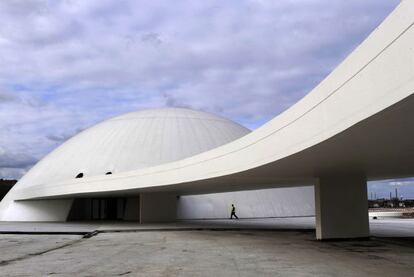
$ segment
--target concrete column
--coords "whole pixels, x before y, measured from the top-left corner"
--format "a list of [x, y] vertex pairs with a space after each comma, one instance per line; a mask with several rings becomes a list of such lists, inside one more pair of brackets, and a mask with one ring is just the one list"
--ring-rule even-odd
[[140, 198], [138, 197], [130, 197], [126, 199], [124, 216], [123, 219], [129, 221], [139, 221], [140, 219]]
[[369, 237], [368, 203], [367, 196], [367, 185], [365, 176], [334, 176], [330, 177], [320, 177], [315, 186], [316, 231], [316, 236], [318, 240], [331, 239]]
[[165, 193], [142, 193], [140, 196], [140, 223], [170, 222], [176, 221], [177, 199], [175, 194]]

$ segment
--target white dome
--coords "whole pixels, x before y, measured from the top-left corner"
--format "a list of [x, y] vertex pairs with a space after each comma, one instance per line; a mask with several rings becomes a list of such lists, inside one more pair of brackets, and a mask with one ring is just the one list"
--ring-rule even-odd
[[105, 121], [85, 130], [67, 141], [40, 161], [19, 181], [19, 188], [23, 188], [28, 186], [74, 178], [77, 174], [82, 172], [85, 177], [104, 174], [109, 171], [115, 173], [153, 166], [185, 158], [209, 150], [237, 139], [247, 134], [249, 130], [229, 120], [208, 113], [176, 108], [145, 110], [126, 114]]

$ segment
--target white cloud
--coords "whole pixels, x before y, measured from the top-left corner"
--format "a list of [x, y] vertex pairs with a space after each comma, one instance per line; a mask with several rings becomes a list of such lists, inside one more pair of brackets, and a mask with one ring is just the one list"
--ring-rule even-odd
[[0, 111], [1, 145], [9, 153], [23, 153], [39, 159], [64, 139], [82, 129], [110, 116], [142, 108], [171, 105], [190, 107], [218, 113], [254, 128], [284, 110], [302, 97], [331, 71], [350, 51], [368, 35], [397, 4], [398, 0], [332, 1], [315, 0], [309, 1], [266, 1], [252, 0], [170, 1], [162, 0], [144, 1], [74, 0], [50, 1], [46, 0], [10, 1], [0, 1], [0, 81]]

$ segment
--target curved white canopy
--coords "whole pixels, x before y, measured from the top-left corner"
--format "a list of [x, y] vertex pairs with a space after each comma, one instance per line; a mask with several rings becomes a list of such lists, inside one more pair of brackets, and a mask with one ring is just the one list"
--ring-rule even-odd
[[414, 27], [414, 1], [403, 1], [391, 15], [336, 69], [320, 84], [304, 98], [288, 110], [257, 130], [231, 143], [185, 159], [149, 168], [117, 173], [110, 176], [100, 176], [56, 182], [46, 182], [16, 192], [16, 199], [64, 198], [87, 194], [126, 193], [145, 191], [176, 191], [182, 193], [210, 191], [226, 191], [256, 188], [270, 184], [291, 185], [300, 180], [311, 180], [319, 176], [342, 172], [361, 172], [370, 179], [414, 175], [414, 153], [413, 149], [414, 133], [412, 122], [414, 115]]
[[414, 175], [414, 153], [413, 149], [414, 131], [412, 120], [414, 116], [414, 1], [403, 1], [391, 15], [339, 66], [320, 84], [297, 104], [262, 127], [246, 136], [231, 143], [186, 159], [149, 168], [118, 173], [111, 176], [99, 176], [77, 180], [74, 179], [56, 183], [44, 183], [21, 191], [16, 198], [21, 199], [59, 198], [87, 194], [96, 194], [120, 192], [125, 193], [144, 191], [176, 191], [182, 193], [208, 191], [226, 191], [255, 188], [269, 184], [291, 185], [298, 181], [341, 172], [359, 172], [372, 179], [378, 178]]

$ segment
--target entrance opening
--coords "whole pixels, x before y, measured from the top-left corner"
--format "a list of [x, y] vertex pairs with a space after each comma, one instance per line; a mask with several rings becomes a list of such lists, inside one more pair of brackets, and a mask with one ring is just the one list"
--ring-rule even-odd
[[81, 220], [123, 220], [125, 214], [127, 198], [80, 198], [78, 199], [74, 199], [71, 210], [68, 217], [68, 221]]

